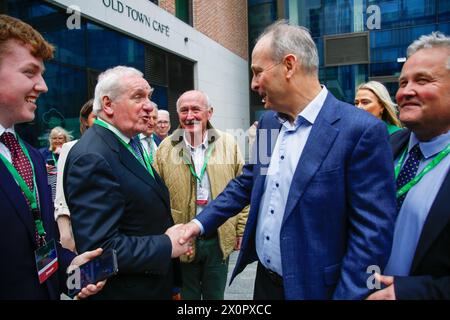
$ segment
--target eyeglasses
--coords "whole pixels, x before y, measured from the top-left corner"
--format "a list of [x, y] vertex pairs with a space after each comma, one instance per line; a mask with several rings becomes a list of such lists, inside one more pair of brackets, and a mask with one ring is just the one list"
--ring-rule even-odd
[[253, 69], [254, 78], [258, 79], [261, 75], [263, 73], [272, 69], [278, 65], [283, 63], [283, 61], [279, 61], [281, 62], [275, 63], [265, 68], [260, 70], [256, 70], [256, 71]]

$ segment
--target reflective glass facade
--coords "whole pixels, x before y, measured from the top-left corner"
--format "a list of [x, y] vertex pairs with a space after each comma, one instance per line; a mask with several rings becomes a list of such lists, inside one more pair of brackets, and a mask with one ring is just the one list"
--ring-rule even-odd
[[0, 6], [7, 14], [22, 19], [41, 32], [46, 39], [56, 47], [55, 56], [53, 60], [46, 62], [46, 71], [44, 75], [49, 91], [39, 97], [35, 120], [31, 123], [19, 125], [17, 129], [24, 139], [37, 147], [46, 146], [48, 133], [55, 126], [62, 126], [71, 132], [74, 137], [79, 137], [79, 111], [81, 107], [88, 99], [93, 97], [94, 90], [98, 74], [108, 68], [120, 65], [125, 65], [133, 67], [143, 72], [145, 77], [155, 90], [151, 98], [163, 109], [168, 109], [173, 117], [172, 122], [172, 127], [176, 127], [178, 123], [175, 110], [175, 102], [180, 93], [194, 88], [194, 78], [193, 73], [194, 63], [172, 54], [83, 18], [79, 29], [68, 29], [66, 23], [69, 16], [64, 10], [38, 0], [12, 0], [4, 1], [0, 0]]
[[[319, 78], [338, 98], [349, 102], [353, 102], [356, 86], [371, 79], [384, 82], [390, 90], [391, 95], [395, 94], [397, 87], [396, 79], [401, 71], [402, 63], [397, 62], [398, 58], [406, 57], [406, 47], [421, 35], [430, 33], [438, 30], [450, 35], [450, 0], [284, 0], [280, 1], [249, 1], [249, 22], [256, 11], [262, 17], [263, 4], [270, 7], [265, 14], [273, 16], [273, 10], [280, 7], [281, 1], [284, 7], [284, 12], [275, 12], [276, 18], [269, 22], [266, 20], [259, 22], [265, 26], [279, 18], [288, 18], [291, 22], [307, 27], [310, 31], [319, 49], [320, 63]], [[324, 43], [326, 38], [332, 36], [340, 36], [344, 37], [349, 33], [367, 32], [369, 39], [369, 49], [370, 63], [364, 64], [343, 65], [330, 67], [324, 64]], [[249, 24], [249, 34], [254, 33], [254, 25]], [[263, 26], [259, 25], [256, 33], [262, 32]]]

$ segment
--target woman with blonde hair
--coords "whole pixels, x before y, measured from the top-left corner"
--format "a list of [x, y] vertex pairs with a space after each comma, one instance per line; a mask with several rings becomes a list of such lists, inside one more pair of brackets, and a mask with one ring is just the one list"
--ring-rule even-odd
[[355, 106], [371, 113], [378, 118], [386, 123], [389, 134], [392, 134], [397, 131], [401, 130], [402, 126], [397, 116], [397, 106], [392, 100], [387, 89], [382, 83], [375, 81], [371, 81], [358, 86], [355, 98]]

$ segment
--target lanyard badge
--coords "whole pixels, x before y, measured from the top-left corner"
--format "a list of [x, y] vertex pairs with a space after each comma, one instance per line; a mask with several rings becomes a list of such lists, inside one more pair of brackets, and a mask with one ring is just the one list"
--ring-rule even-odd
[[56, 246], [54, 239], [43, 246], [39, 248], [35, 251], [35, 260], [38, 273], [39, 281], [42, 285], [49, 277], [57, 271], [58, 267], [58, 262]]

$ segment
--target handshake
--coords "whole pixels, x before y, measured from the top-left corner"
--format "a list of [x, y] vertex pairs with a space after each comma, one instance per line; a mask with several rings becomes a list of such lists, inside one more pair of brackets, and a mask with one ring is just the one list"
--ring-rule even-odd
[[172, 246], [172, 252], [171, 257], [174, 258], [178, 257], [184, 254], [188, 255], [192, 254], [192, 240], [200, 234], [200, 228], [194, 222], [190, 222], [186, 224], [178, 224], [173, 226], [166, 230], [165, 234], [170, 238]]

